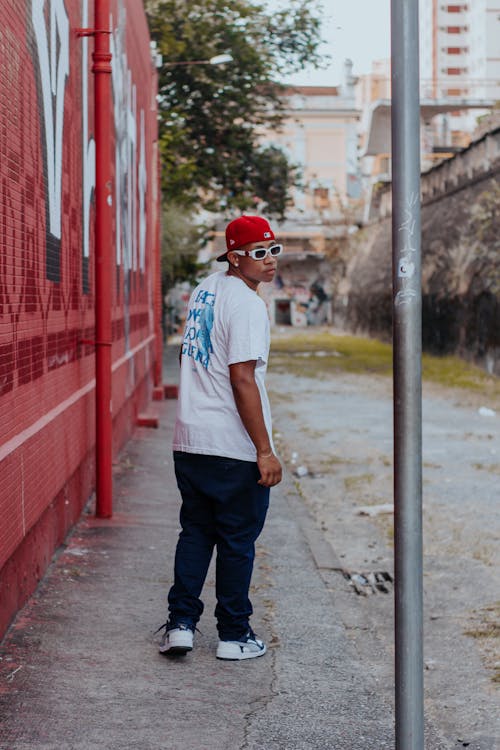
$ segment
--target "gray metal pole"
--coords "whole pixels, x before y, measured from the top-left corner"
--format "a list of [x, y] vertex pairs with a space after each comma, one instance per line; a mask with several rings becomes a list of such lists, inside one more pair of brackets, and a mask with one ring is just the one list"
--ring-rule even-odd
[[395, 516], [395, 634], [396, 702], [396, 750], [424, 750], [423, 673], [422, 518], [422, 420], [421, 397], [421, 301], [420, 150], [419, 51], [418, 0], [391, 0], [392, 86], [392, 196], [394, 388], [394, 494]]

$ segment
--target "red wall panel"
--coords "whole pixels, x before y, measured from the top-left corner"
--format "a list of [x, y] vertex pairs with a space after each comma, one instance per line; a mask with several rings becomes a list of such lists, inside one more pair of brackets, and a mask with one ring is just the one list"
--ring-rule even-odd
[[[36, 582], [52, 552], [90, 495], [94, 472], [94, 267], [95, 172], [93, 130], [94, 114], [92, 60], [93, 39], [78, 36], [75, 29], [92, 26], [94, 0], [0, 0], [0, 609], [8, 601], [0, 616], [0, 634], [21, 601], [14, 591], [13, 574], [19, 580], [19, 565], [27, 568], [21, 578]], [[156, 74], [151, 61], [148, 30], [142, 4], [133, 0], [112, 1], [111, 33], [114, 131], [113, 180], [114, 223], [113, 230], [114, 283], [109, 292], [112, 303], [113, 414], [115, 425], [114, 443], [116, 451], [132, 431], [134, 416], [151, 394], [156, 347], [154, 313], [156, 274], [157, 180], [156, 157]]]

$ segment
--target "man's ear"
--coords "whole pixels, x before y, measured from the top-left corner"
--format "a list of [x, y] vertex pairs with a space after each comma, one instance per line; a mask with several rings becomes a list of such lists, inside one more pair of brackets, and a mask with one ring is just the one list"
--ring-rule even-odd
[[238, 255], [233, 251], [229, 251], [226, 256], [230, 266], [237, 266], [238, 264]]

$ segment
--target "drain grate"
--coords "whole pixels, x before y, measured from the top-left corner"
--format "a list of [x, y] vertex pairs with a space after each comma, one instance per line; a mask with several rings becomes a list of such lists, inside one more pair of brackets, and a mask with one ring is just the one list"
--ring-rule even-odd
[[359, 573], [343, 570], [342, 573], [345, 578], [353, 588], [356, 594], [364, 596], [379, 593], [389, 594], [392, 590], [393, 582], [393, 577], [389, 572], [385, 571], [363, 572]]

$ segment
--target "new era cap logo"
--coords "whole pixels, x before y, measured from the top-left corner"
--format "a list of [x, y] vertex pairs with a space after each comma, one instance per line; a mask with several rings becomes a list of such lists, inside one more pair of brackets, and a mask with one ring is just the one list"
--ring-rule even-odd
[[234, 239], [230, 239], [230, 243], [231, 245], [235, 244], [235, 240]]

